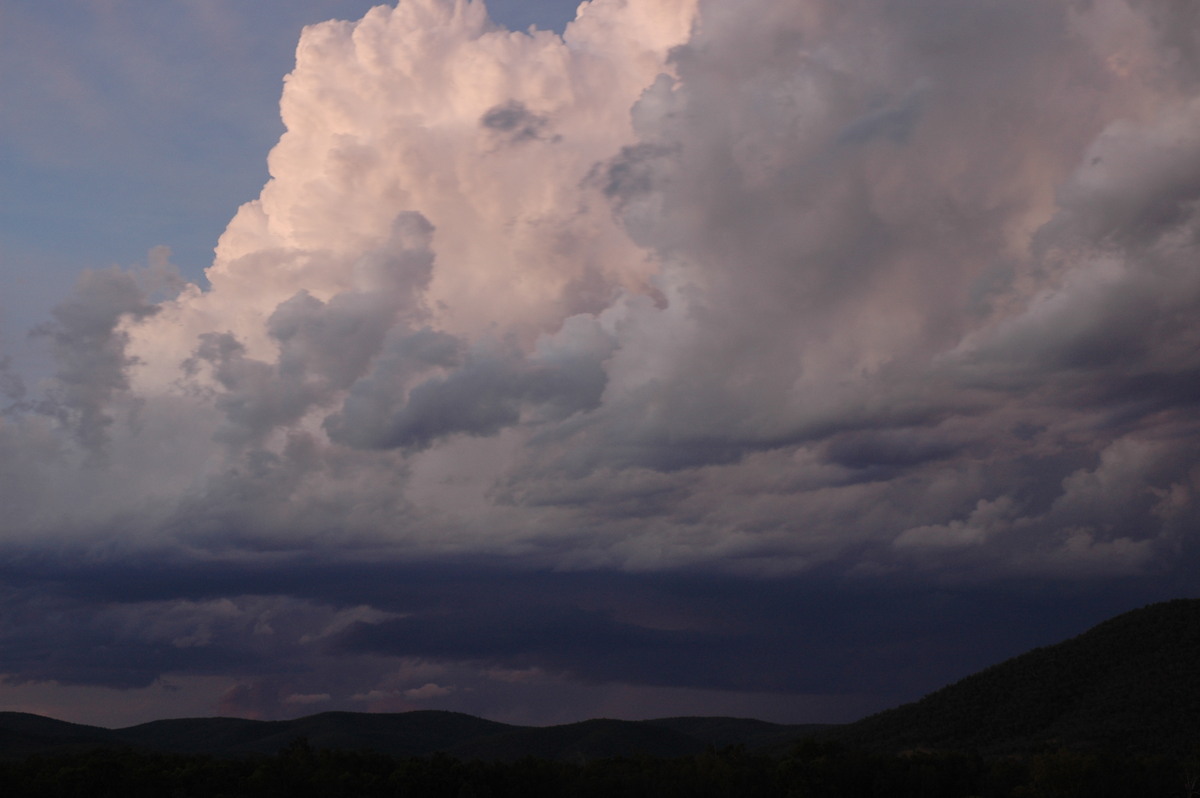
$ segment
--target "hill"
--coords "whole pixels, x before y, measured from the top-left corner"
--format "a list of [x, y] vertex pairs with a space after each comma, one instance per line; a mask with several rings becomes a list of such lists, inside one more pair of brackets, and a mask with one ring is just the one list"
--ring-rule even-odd
[[13, 712], [0, 712], [0, 754], [13, 757], [57, 751], [83, 750], [109, 744], [112, 732], [107, 729], [66, 722], [29, 713]]
[[710, 747], [740, 745], [756, 750], [799, 738], [816, 727], [783, 725], [734, 718], [678, 718], [649, 721], [593, 720], [551, 727], [514, 726], [459, 713], [439, 711], [418, 711], [401, 713], [328, 712], [288, 721], [261, 721], [231, 718], [198, 718], [162, 720], [116, 730], [73, 724], [24, 713], [0, 713], [0, 757], [17, 758], [36, 753], [54, 753], [105, 748], [127, 748], [165, 753], [227, 756], [274, 754], [301, 738], [317, 749], [366, 750], [397, 756], [423, 756], [441, 752], [465, 759], [511, 761], [530, 756], [543, 759], [576, 762], [616, 756], [674, 757], [703, 752]]
[[985, 753], [1010, 753], [1048, 747], [1090, 748], [1178, 754], [1200, 744], [1200, 600], [1175, 600], [1122, 614], [1062, 643], [1033, 650], [961, 680], [914, 703], [888, 710], [832, 732], [832, 738], [854, 745], [884, 750], [921, 748], [975, 750]]
[[516, 727], [460, 713], [437, 711], [416, 711], [404, 713], [373, 713], [327, 712], [288, 721], [259, 721], [229, 718], [176, 719], [156, 721], [111, 732], [113, 742], [143, 749], [177, 753], [205, 753], [225, 756], [249, 754], [274, 754], [296, 739], [305, 738], [312, 747], [348, 750], [370, 750], [385, 754], [419, 756], [449, 750], [468, 741], [496, 735]]

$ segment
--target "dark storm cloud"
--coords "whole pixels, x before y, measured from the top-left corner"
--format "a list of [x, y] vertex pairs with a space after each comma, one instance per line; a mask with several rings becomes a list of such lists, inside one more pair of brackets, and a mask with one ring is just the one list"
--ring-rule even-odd
[[6, 590], [3, 600], [4, 620], [0, 627], [0, 669], [10, 683], [55, 681], [61, 684], [127, 688], [146, 687], [168, 673], [223, 673], [247, 668], [270, 671], [280, 666], [280, 661], [243, 647], [241, 642], [211, 645], [211, 629], [197, 636], [202, 608], [188, 607], [185, 602], [175, 601], [154, 607], [84, 604], [39, 585], [37, 592]]
[[949, 458], [961, 451], [968, 443], [946, 438], [924, 430], [893, 429], [880, 432], [852, 432], [834, 437], [825, 447], [825, 456], [829, 462], [857, 469], [876, 467], [887, 468], [902, 468], [930, 461]]
[[863, 144], [877, 137], [887, 139], [897, 144], [903, 144], [910, 134], [920, 112], [920, 102], [924, 87], [919, 87], [895, 103], [885, 104], [879, 109], [870, 111], [846, 125], [838, 136], [839, 143], [850, 145]]
[[[554, 256], [546, 273], [511, 272], [513, 310], [470, 293], [502, 269], [464, 255], [471, 240], [443, 208], [516, 189], [505, 180], [534, 166], [515, 148], [488, 151], [487, 136], [540, 137], [552, 106], [556, 130], [576, 113], [511, 87], [470, 114], [469, 169], [445, 203], [413, 168], [433, 151], [392, 162], [389, 154], [432, 145], [398, 118], [379, 123], [370, 82], [334, 32], [312, 51], [349, 70], [334, 91], [350, 133], [307, 128], [331, 95], [307, 84], [328, 72], [298, 70], [285, 105], [305, 107], [272, 161], [280, 178], [239, 219], [223, 247], [277, 228], [292, 237], [213, 268], [216, 289], [159, 306], [134, 297], [95, 305], [101, 329], [89, 347], [66, 305], [54, 333], [64, 366], [48, 407], [78, 436], [112, 428], [117, 396], [129, 392], [126, 336], [156, 328], [159, 307], [185, 330], [186, 357], [148, 337], [142, 348], [159, 358], [152, 383], [180, 387], [205, 420], [218, 413], [227, 454], [193, 453], [203, 470], [183, 493], [153, 495], [154, 516], [135, 503], [123, 509], [205, 548], [306, 546], [328, 535], [434, 541], [451, 532], [459, 546], [521, 550], [611, 567], [632, 567], [657, 550], [654, 568], [704, 561], [803, 569], [860, 551], [868, 568], [945, 563], [952, 543], [1000, 576], [1042, 560], [1066, 572], [1071, 552], [1134, 570], [1165, 564], [1174, 545], [1162, 519], [1190, 517], [1194, 501], [1186, 456], [1200, 284], [1194, 276], [1198, 112], [1183, 83], [1163, 72], [1161, 111], [1140, 111], [1126, 65], [1108, 58], [1113, 19], [1136, 20], [1125, 6], [961, 4], [924, 0], [900, 14], [888, 4], [824, 5], [813, 15], [786, 4], [742, 16], [705, 2], [698, 25], [628, 108], [634, 134], [619, 146], [597, 150], [569, 186], [576, 205], [543, 196], [530, 217], [503, 217], [509, 247], [530, 254], [545, 230]], [[596, 205], [617, 218], [652, 268], [638, 289], [589, 261], [593, 310], [525, 321], [532, 308], [555, 307], [577, 282], [548, 279], [574, 258], [573, 228], [560, 227]], [[1076, 525], [1072, 490], [1089, 480], [1120, 479], [1148, 524]], [[474, 495], [506, 517], [497, 534], [481, 519], [455, 521], [456, 499], [424, 501], [456, 477], [447, 456], [484, 470]], [[330, 148], [323, 192], [286, 180], [313, 159], [286, 153], [302, 141]], [[589, 530], [598, 547], [564, 532], [559, 545], [520, 530]], [[185, 411], [162, 398], [144, 411], [165, 425]], [[397, 147], [384, 147], [355, 126], [379, 124]], [[475, 454], [504, 437], [508, 453]]]
[[129, 335], [119, 328], [122, 321], [144, 319], [157, 312], [133, 276], [114, 267], [107, 270], [84, 272], [78, 280], [73, 296], [53, 309], [53, 320], [37, 327], [31, 334], [48, 340], [57, 366], [52, 383], [35, 406], [36, 411], [53, 417], [69, 430], [80, 445], [93, 454], [100, 454], [109, 439], [109, 429], [115, 421], [109, 411], [110, 401], [129, 389], [127, 370], [135, 361], [125, 354]]
[[[65, 683], [133, 687], [173, 674], [252, 676], [258, 686], [330, 677], [329, 669], [343, 669], [344, 690], [365, 692], [363, 679], [378, 678], [380, 661], [426, 661], [450, 668], [537, 670], [594, 683], [688, 687], [796, 694], [870, 693], [909, 699], [1007, 656], [1069, 636], [1115, 612], [1170, 592], [1170, 588], [1030, 588], [1019, 584], [973, 589], [879, 582], [855, 585], [820, 576], [803, 582], [689, 575], [567, 574], [497, 568], [468, 563], [409, 566], [328, 564], [310, 558], [279, 565], [162, 565], [53, 563], [5, 568], [7, 580], [25, 585], [6, 592], [0, 663], [14, 681], [55, 679]], [[346, 707], [349, 693], [334, 697]], [[277, 701], [271, 713], [287, 711]]]
[[487, 129], [505, 134], [511, 142], [517, 143], [540, 138], [548, 122], [545, 117], [533, 113], [521, 101], [513, 100], [504, 104], [496, 106], [486, 112], [480, 119], [480, 124]]
[[1200, 79], [1200, 11], [1195, 4], [1182, 0], [1133, 0], [1131, 5], [1141, 11], [1152, 24], [1159, 38], [1159, 45], [1168, 56], [1165, 60], [1168, 67], [1180, 80], [1193, 85]]
[[[582, 347], [556, 352], [552, 346], [532, 359], [505, 345], [486, 343], [461, 357], [458, 343], [446, 335], [422, 330], [408, 339], [398, 341], [398, 348], [370, 377], [352, 389], [341, 412], [328, 417], [324, 425], [333, 440], [361, 448], [427, 449], [437, 441], [454, 434], [489, 436], [518, 423], [526, 410], [543, 420], [556, 420], [596, 407], [608, 379], [601, 364], [614, 348], [603, 336], [590, 335]], [[395, 371], [412, 370], [411, 361], [447, 367], [446, 373], [413, 385], [405, 396], [394, 389], [398, 383]]]
[[441, 438], [456, 433], [489, 436], [519, 421], [522, 401], [531, 388], [530, 381], [519, 371], [520, 362], [502, 355], [495, 357], [484, 354], [469, 359], [464, 366], [448, 375], [421, 383], [412, 388], [405, 402], [376, 429], [363, 429], [353, 412], [330, 420], [326, 425], [332, 439], [364, 447], [425, 449]]
[[[259, 672], [269, 672], [277, 667], [278, 659], [265, 660], [239, 652], [184, 649], [165, 643], [133, 641], [107, 631], [44, 623], [35, 627], [3, 635], [6, 652], [0, 663], [6, 673], [5, 682], [18, 685], [34, 682], [54, 682], [62, 685], [104, 687], [124, 689], [148, 687], [167, 674], [213, 674], [236, 673], [249, 669]], [[69, 648], [64, 648], [63, 641], [70, 641]]]
[[746, 677], [740, 685], [732, 668], [739, 653], [728, 637], [687, 630], [659, 630], [617, 622], [604, 614], [573, 609], [557, 609], [543, 605], [521, 610], [476, 608], [470, 612], [403, 619], [356, 629], [347, 635], [343, 644], [352, 650], [445, 660], [492, 663], [515, 669], [536, 667], [553, 672], [565, 671], [591, 681], [641, 684], [760, 689], [778, 687], [763, 683], [762, 673]]
[[12, 369], [12, 362], [10, 357], [2, 357], [0, 361], [0, 393], [13, 404], [6, 408], [4, 412], [10, 413], [19, 409], [22, 401], [27, 394], [27, 388], [24, 379]]
[[422, 315], [412, 299], [415, 292], [429, 281], [435, 257], [429, 247], [434, 228], [418, 213], [406, 212], [397, 216], [385, 245], [363, 256], [355, 265], [356, 287], [323, 301], [303, 290], [278, 305], [266, 321], [266, 333], [278, 344], [278, 360], [272, 363], [248, 357], [245, 346], [231, 333], [203, 333], [199, 345], [182, 366], [186, 374], [194, 378], [207, 363], [213, 379], [222, 390], [213, 401], [229, 422], [219, 437], [238, 445], [257, 444], [279, 427], [293, 424], [313, 407], [328, 404], [337, 393], [357, 384], [386, 347], [425, 357], [425, 366], [437, 365], [448, 357], [429, 344], [438, 335], [425, 330], [410, 330], [406, 324]]

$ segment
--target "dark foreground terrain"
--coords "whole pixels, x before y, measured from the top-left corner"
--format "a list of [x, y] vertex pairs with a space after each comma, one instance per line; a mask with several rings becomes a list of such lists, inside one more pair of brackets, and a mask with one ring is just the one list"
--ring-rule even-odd
[[510, 762], [462, 759], [440, 754], [424, 757], [396, 757], [370, 752], [315, 750], [300, 740], [277, 754], [231, 758], [102, 748], [86, 753], [39, 755], [0, 764], [0, 779], [5, 795], [33, 798], [170, 796], [203, 798], [275, 796], [290, 798], [366, 798], [377, 796], [420, 798], [520, 798], [641, 796], [659, 798], [936, 798], [1053, 796], [1060, 798], [1156, 798], [1196, 795], [1198, 760], [1156, 756], [1120, 756], [1058, 750], [1017, 757], [987, 758], [971, 754], [929, 752], [901, 754], [870, 753], [835, 743], [810, 741], [799, 744], [785, 757], [754, 753], [736, 747], [680, 757], [615, 757], [573, 763], [529, 757]]
[[844, 742], [884, 751], [917, 748], [974, 750], [1002, 756], [1047, 747], [1180, 756], [1191, 752], [1200, 741], [1200, 600], [1177, 600], [1149, 606], [1117, 616], [1068, 641], [1031, 651], [986, 669], [915, 702], [838, 729], [834, 734]]
[[73, 724], [23, 713], [0, 713], [0, 790], [11, 796], [522, 796], [684, 796], [891, 797], [1150, 796], [1200, 796], [1200, 600], [1181, 600], [1151, 606], [1116, 617], [1071, 640], [1014, 658], [909, 704], [845, 726], [789, 726], [733, 718], [675, 718], [646, 721], [595, 720], [548, 728], [520, 727], [450, 712], [387, 714], [325, 713], [291, 721], [267, 722], [225, 718], [165, 720], [117, 730]]

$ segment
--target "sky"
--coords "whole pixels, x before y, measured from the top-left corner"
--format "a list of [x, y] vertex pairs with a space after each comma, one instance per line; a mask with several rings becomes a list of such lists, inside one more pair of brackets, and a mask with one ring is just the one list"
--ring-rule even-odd
[[784, 722], [846, 722], [921, 696], [981, 668], [1153, 601], [1200, 594], [1200, 8], [1188, 0], [743, 0], [592, 0], [584, 3], [451, 0], [137, 3], [0, 3], [0, 707], [111, 727], [168, 717], [226, 715], [274, 720], [326, 711], [452, 710], [536, 725], [603, 717], [730, 715]]

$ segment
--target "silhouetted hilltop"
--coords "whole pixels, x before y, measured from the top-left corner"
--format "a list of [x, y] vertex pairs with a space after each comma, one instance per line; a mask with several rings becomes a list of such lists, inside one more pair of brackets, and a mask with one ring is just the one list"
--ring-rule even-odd
[[848, 743], [883, 749], [924, 748], [969, 749], [998, 753], [1049, 747], [1099, 748], [1166, 753], [1188, 750], [1200, 742], [1200, 600], [1174, 600], [1122, 614], [1060, 644], [1039, 648], [963, 679], [916, 702], [877, 714], [831, 733], [833, 737]]
[[348, 750], [370, 750], [393, 755], [424, 755], [451, 749], [465, 741], [497, 734], [515, 727], [461, 713], [441, 711], [416, 711], [403, 713], [374, 713], [328, 712], [288, 721], [258, 721], [228, 718], [208, 718], [161, 720], [112, 732], [119, 741], [134, 747], [182, 753], [204, 753], [234, 755], [254, 753], [273, 754], [297, 739], [304, 738], [314, 747]]
[[62, 721], [29, 713], [13, 712], [0, 712], [0, 754], [11, 756], [23, 756], [42, 752], [93, 748], [107, 743], [112, 732], [107, 729]]
[[0, 756], [17, 757], [33, 754], [96, 748], [130, 748], [168, 753], [231, 756], [274, 754], [302, 738], [314, 749], [362, 750], [397, 756], [423, 756], [441, 752], [465, 759], [510, 761], [526, 757], [575, 762], [618, 756], [674, 757], [703, 752], [709, 747], [739, 744], [754, 748], [797, 739], [815, 727], [782, 725], [750, 720], [726, 718], [680, 718], [651, 721], [592, 720], [550, 727], [513, 726], [460, 713], [440, 711], [418, 711], [394, 714], [329, 712], [288, 721], [261, 721], [231, 718], [198, 718], [162, 720], [115, 730], [69, 723], [22, 713], [0, 713]]

